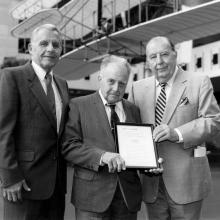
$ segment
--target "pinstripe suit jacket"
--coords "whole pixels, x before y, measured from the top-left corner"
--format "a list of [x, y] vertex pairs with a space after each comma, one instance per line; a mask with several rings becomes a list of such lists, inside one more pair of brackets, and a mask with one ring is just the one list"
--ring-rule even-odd
[[[105, 152], [115, 152], [115, 145], [108, 119], [105, 110], [103, 103], [97, 91], [95, 94], [70, 100], [70, 107], [69, 118], [66, 125], [65, 134], [65, 139], [66, 141], [63, 147], [63, 153], [66, 159], [74, 163], [75, 165], [73, 182], [72, 203], [78, 208], [84, 210], [95, 212], [104, 212], [109, 206], [112, 200], [117, 184], [119, 183], [122, 189], [128, 205], [128, 209], [132, 211], [137, 211], [140, 209], [141, 201], [141, 187], [139, 178], [135, 170], [127, 170], [120, 173], [109, 173], [107, 166], [101, 167], [100, 164], [101, 155]], [[140, 122], [140, 117], [138, 108], [124, 99], [123, 102], [123, 106], [126, 116], [126, 122]]]
[[66, 177], [66, 166], [64, 161], [61, 157], [60, 151], [61, 143], [61, 136], [63, 132], [68, 108], [68, 91], [66, 82], [54, 75], [54, 79], [60, 94], [62, 102], [62, 116], [60, 125], [59, 134], [57, 134], [56, 121], [50, 108], [46, 95], [43, 90], [41, 84], [30, 63], [25, 64], [27, 65], [4, 69], [1, 74], [0, 85], [0, 179], [3, 187], [11, 185], [25, 179], [31, 190], [30, 192], [23, 191], [23, 196], [27, 198], [40, 200], [49, 198], [52, 194], [55, 186], [57, 173], [60, 178], [61, 187], [65, 193]]

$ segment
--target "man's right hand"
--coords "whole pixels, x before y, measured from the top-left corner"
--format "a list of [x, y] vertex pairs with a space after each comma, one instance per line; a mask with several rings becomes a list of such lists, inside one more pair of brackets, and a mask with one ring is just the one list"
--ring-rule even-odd
[[126, 170], [125, 162], [121, 156], [118, 153], [106, 152], [102, 155], [102, 161], [103, 163], [108, 165], [109, 171], [110, 172], [112, 173], [116, 171], [117, 169], [117, 172], [121, 172], [121, 170]]
[[174, 129], [169, 127], [169, 126], [165, 124], [160, 124], [162, 125], [159, 125], [154, 129], [153, 134], [153, 138], [155, 142], [161, 142], [167, 140], [172, 141], [170, 142], [175, 142], [179, 141], [179, 137], [177, 133]]
[[22, 200], [22, 196], [21, 193], [22, 187], [23, 187], [25, 191], [31, 191], [31, 190], [28, 186], [25, 180], [23, 180], [15, 184], [8, 187], [3, 188], [3, 197], [9, 201], [11, 201], [15, 202], [20, 201]]

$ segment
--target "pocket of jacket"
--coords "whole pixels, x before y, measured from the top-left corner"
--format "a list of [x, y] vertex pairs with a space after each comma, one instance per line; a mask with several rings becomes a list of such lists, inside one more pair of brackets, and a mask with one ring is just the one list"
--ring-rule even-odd
[[80, 178], [81, 179], [90, 181], [93, 180], [95, 173], [94, 171], [86, 170], [88, 169], [79, 168], [75, 168], [74, 171], [74, 175], [76, 178]]

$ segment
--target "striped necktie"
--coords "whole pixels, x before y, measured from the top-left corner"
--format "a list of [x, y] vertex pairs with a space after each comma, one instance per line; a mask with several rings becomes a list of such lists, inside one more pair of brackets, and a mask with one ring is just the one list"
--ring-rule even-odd
[[160, 83], [161, 89], [159, 96], [158, 95], [155, 111], [155, 124], [156, 126], [161, 124], [165, 108], [166, 104], [166, 95], [165, 88], [167, 84], [168, 83]]

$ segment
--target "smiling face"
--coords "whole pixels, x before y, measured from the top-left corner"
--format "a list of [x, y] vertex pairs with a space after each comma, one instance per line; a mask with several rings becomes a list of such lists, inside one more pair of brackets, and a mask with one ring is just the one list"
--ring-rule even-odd
[[98, 79], [99, 80], [101, 92], [103, 96], [109, 104], [113, 104], [119, 101], [123, 98], [128, 80], [129, 76], [129, 74], [127, 69], [124, 65], [117, 63], [110, 63], [103, 69], [102, 69]]
[[151, 39], [146, 48], [147, 60], [147, 61], [152, 72], [160, 83], [163, 83], [168, 81], [173, 75], [175, 71], [176, 65], [177, 56], [175, 51], [172, 48], [167, 38], [163, 37], [156, 37], [156, 38]]
[[45, 28], [40, 28], [32, 37], [31, 42], [29, 45], [29, 52], [31, 55], [32, 60], [46, 71], [46, 72], [51, 71], [51, 69], [55, 66], [59, 59], [62, 50], [61, 41], [59, 34], [56, 30], [52, 30]]

